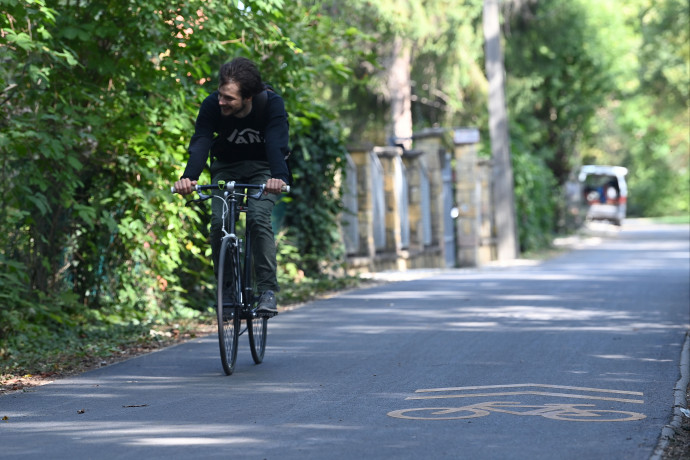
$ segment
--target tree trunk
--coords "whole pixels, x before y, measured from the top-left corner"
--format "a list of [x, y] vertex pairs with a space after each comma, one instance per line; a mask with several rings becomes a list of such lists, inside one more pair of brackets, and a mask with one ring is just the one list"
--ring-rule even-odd
[[411, 87], [411, 51], [410, 44], [401, 37], [397, 36], [394, 41], [391, 64], [388, 70], [388, 89], [390, 93], [391, 117], [389, 132], [389, 138], [390, 144], [403, 146], [406, 150], [411, 148], [412, 138]]
[[515, 214], [514, 191], [514, 185], [511, 161], [504, 87], [505, 83], [503, 57], [500, 44], [500, 34], [498, 0], [484, 0], [483, 22], [485, 39], [486, 69], [489, 82], [489, 121], [490, 135], [493, 163], [493, 176], [492, 181], [497, 243], [497, 254], [498, 260], [506, 260], [515, 259], [518, 254], [518, 243]]

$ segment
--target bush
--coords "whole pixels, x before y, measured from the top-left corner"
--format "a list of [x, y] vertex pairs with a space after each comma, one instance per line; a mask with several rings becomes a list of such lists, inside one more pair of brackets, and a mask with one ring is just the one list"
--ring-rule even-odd
[[514, 149], [512, 158], [515, 186], [515, 199], [519, 242], [521, 252], [531, 251], [547, 247], [551, 244], [554, 232], [555, 221], [556, 201], [560, 195], [555, 178], [550, 170], [542, 160], [521, 151]]

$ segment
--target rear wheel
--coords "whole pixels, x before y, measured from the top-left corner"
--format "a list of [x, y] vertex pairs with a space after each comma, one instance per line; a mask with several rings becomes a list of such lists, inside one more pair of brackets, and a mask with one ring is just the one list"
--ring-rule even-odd
[[218, 268], [217, 304], [218, 332], [221, 360], [224, 372], [228, 375], [232, 374], [236, 361], [237, 355], [238, 339], [240, 332], [241, 321], [240, 314], [242, 296], [239, 273], [239, 254], [236, 246], [232, 244], [231, 238], [224, 238], [222, 242]]
[[251, 353], [253, 359], [256, 364], [260, 364], [263, 360], [266, 346], [268, 318], [264, 316], [257, 315], [255, 311], [257, 306], [258, 299], [256, 295], [256, 288], [254, 272], [251, 253], [251, 239], [247, 234], [245, 249], [245, 254], [244, 279], [246, 286], [245, 293], [249, 301], [250, 310], [247, 318], [248, 332]]
[[253, 360], [256, 364], [260, 364], [263, 360], [266, 346], [268, 318], [264, 316], [257, 315], [252, 311], [252, 317], [249, 321], [249, 334], [250, 346]]

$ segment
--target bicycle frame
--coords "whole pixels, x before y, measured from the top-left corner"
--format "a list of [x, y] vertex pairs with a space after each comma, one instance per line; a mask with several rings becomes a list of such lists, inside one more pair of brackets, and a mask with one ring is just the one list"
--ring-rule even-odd
[[[242, 241], [236, 232], [236, 226], [239, 214], [247, 211], [247, 206], [242, 206], [245, 197], [258, 199], [263, 192], [263, 186], [250, 186], [246, 184], [237, 184], [234, 182], [229, 182], [225, 187], [223, 198], [227, 207], [224, 211], [223, 222], [223, 239], [229, 239], [232, 247], [240, 251], [240, 258], [242, 254]], [[252, 307], [253, 302], [253, 287], [250, 285], [251, 275], [250, 271], [251, 267], [250, 259], [251, 255], [251, 237], [249, 232], [245, 230], [244, 255], [242, 267], [240, 268], [241, 286], [242, 295], [239, 306], [245, 310]], [[247, 188], [258, 188], [258, 192], [252, 195], [235, 191], [237, 189], [244, 189]], [[220, 180], [218, 186], [223, 187], [224, 183]], [[227, 224], [227, 230], [224, 228]]]

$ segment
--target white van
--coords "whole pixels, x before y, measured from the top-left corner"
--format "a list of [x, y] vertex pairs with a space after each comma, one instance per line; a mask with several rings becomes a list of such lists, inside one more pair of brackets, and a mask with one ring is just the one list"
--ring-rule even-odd
[[628, 171], [625, 167], [615, 166], [585, 165], [580, 170], [578, 178], [583, 190], [584, 199], [588, 206], [586, 218], [590, 220], [607, 220], [620, 227], [626, 216], [628, 190], [625, 178]]

